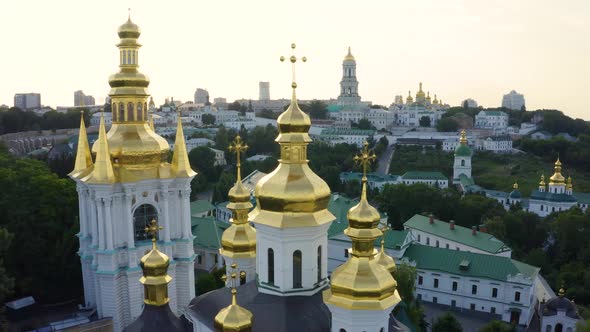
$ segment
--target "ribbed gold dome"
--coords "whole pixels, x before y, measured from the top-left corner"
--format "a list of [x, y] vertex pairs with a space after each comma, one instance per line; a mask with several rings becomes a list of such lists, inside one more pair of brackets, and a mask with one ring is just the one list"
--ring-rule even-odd
[[251, 331], [253, 316], [251, 312], [237, 304], [236, 297], [237, 292], [235, 288], [232, 288], [232, 304], [224, 308], [215, 316], [214, 325], [217, 331], [224, 332], [246, 332]]
[[132, 22], [130, 16], [127, 21], [118, 28], [118, 34], [120, 38], [134, 38], [136, 39], [140, 37], [141, 31], [138, 25]]
[[326, 183], [309, 168], [307, 157], [307, 146], [311, 139], [308, 133], [311, 122], [309, 116], [302, 111], [297, 104], [295, 92], [296, 83], [293, 83], [293, 94], [291, 104], [287, 110], [278, 118], [279, 134], [276, 140], [281, 146], [281, 156], [278, 167], [271, 173], [260, 180], [255, 189], [257, 201], [257, 205], [250, 215], [252, 221], [256, 223], [268, 224], [274, 227], [304, 227], [324, 224], [333, 221], [334, 217], [327, 209], [330, 196], [330, 189]]

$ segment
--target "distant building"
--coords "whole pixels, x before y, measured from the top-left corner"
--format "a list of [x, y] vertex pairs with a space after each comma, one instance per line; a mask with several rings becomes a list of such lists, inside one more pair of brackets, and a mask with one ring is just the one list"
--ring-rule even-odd
[[[436, 186], [443, 189], [448, 187], [448, 180], [442, 173], [438, 172], [410, 171], [400, 176], [396, 175], [386, 175], [375, 173], [367, 173], [367, 183], [370, 189], [381, 189], [388, 184], [403, 184], [410, 185], [418, 183], [424, 184], [432, 186]], [[362, 178], [362, 173], [354, 172], [342, 172], [340, 175], [340, 182], [345, 183], [355, 180], [360, 183]]]
[[509, 117], [507, 113], [499, 111], [485, 111], [481, 110], [475, 117], [475, 128], [491, 129], [498, 130], [503, 130], [507, 128], [508, 124]]
[[462, 100], [461, 106], [465, 106], [467, 103], [467, 107], [472, 108], [477, 108], [478, 106], [478, 102], [471, 98], [468, 98], [463, 101]]
[[41, 107], [41, 95], [38, 93], [17, 93], [14, 97], [14, 107], [20, 108], [22, 110], [27, 110], [36, 109]]
[[415, 171], [407, 172], [400, 177], [401, 183], [408, 185], [412, 185], [418, 183], [425, 184], [443, 189], [448, 188], [448, 178], [444, 176], [441, 172], [435, 172]]
[[523, 94], [519, 94], [514, 89], [507, 94], [503, 96], [502, 103], [502, 107], [504, 107], [513, 110], [521, 110], [525, 104], [525, 99]]
[[226, 165], [225, 154], [224, 156], [224, 151], [211, 148], [210, 149], [215, 153], [215, 157], [214, 166], [224, 166]]
[[194, 103], [199, 105], [202, 106], [207, 105], [209, 102], [209, 94], [207, 90], [199, 88], [197, 88], [194, 94]]
[[95, 104], [95, 99], [93, 96], [89, 95], [85, 95], [82, 90], [79, 90], [74, 92], [74, 106], [78, 107], [81, 106], [94, 106]]
[[337, 144], [344, 143], [357, 146], [362, 147], [363, 143], [371, 137], [375, 135], [375, 130], [348, 129], [323, 129], [319, 137], [320, 140], [327, 142], [331, 145], [335, 145]]
[[192, 138], [186, 141], [186, 148], [188, 152], [198, 147], [205, 146], [211, 146], [215, 143], [210, 139], [206, 138]]
[[220, 108], [227, 108], [228, 103], [227, 102], [226, 98], [220, 97], [216, 97], [218, 98], [214, 98], [214, 102], [213, 102], [215, 107]]
[[342, 71], [343, 69], [342, 79], [340, 83], [340, 94], [338, 97], [338, 104], [346, 106], [355, 106], [361, 103], [361, 98], [358, 93], [358, 85], [359, 83], [356, 77], [356, 62], [354, 57], [351, 53], [350, 46], [348, 49], [348, 53], [345, 57], [342, 64]]
[[531, 139], [536, 140], [545, 140], [550, 139], [554, 136], [552, 134], [546, 131], [538, 131], [531, 134]]
[[270, 99], [270, 91], [269, 82], [259, 82], [259, 101], [269, 101]]
[[554, 331], [571, 332], [576, 331], [576, 324], [583, 318], [579, 315], [576, 304], [571, 300], [565, 297], [565, 290], [561, 288], [557, 296], [551, 299], [546, 302], [544, 301], [541, 303], [539, 312], [541, 316], [541, 331]]
[[483, 140], [483, 150], [490, 151], [498, 153], [499, 152], [508, 152], [512, 151], [513, 143], [511, 137], [507, 135], [500, 136], [490, 136]]
[[353, 122], [358, 123], [361, 119], [366, 119], [377, 129], [383, 129], [395, 123], [395, 114], [391, 111], [380, 109], [360, 109], [357, 108], [353, 109], [344, 110], [334, 113], [333, 118], [340, 122], [349, 122], [347, 123]]
[[403, 105], [404, 103], [403, 96], [401, 95], [396, 95], [394, 98], [394, 104], [397, 105]]

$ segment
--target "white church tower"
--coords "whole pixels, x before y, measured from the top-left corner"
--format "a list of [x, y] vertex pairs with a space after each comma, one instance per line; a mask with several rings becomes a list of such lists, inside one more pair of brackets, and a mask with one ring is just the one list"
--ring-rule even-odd
[[453, 175], [453, 183], [455, 184], [460, 183], [460, 176], [464, 175], [471, 179], [472, 175], [472, 164], [471, 166], [472, 151], [468, 144], [465, 130], [462, 130], [459, 144], [455, 150], [454, 158]]
[[[310, 117], [299, 108], [295, 92], [297, 85], [293, 80], [292, 86], [293, 90], [291, 103], [287, 110], [281, 114], [277, 120], [279, 134], [276, 140], [280, 146], [280, 157], [278, 167], [258, 182], [255, 191], [257, 202], [256, 208], [249, 214], [249, 220], [255, 224], [257, 241], [256, 251], [259, 292], [281, 296], [308, 296], [318, 293], [328, 284], [327, 277], [327, 231], [335, 217], [327, 209], [330, 197], [330, 189], [326, 183], [309, 168], [307, 157], [307, 146], [312, 141], [308, 133], [311, 125]], [[290, 60], [294, 67], [297, 58], [291, 55]]]
[[358, 82], [356, 76], [356, 62], [354, 57], [351, 53], [350, 46], [348, 49], [348, 53], [345, 57], [342, 64], [343, 72], [342, 79], [340, 83], [340, 94], [338, 98], [338, 104], [345, 106], [354, 106], [360, 103], [361, 99], [358, 93]]
[[95, 307], [99, 317], [113, 317], [115, 331], [120, 331], [141, 314], [143, 303], [143, 289], [138, 281], [142, 274], [139, 263], [146, 250], [152, 247], [145, 230], [149, 222], [155, 220], [164, 227], [157, 236], [159, 249], [171, 258], [168, 272], [173, 278], [169, 285], [170, 309], [179, 314], [195, 295], [193, 237], [191, 231], [190, 208], [190, 183], [196, 173], [190, 168], [181, 123], [179, 118], [172, 163], [168, 162], [170, 148], [166, 140], [158, 135], [148, 123], [149, 78], [138, 70], [140, 28], [130, 20], [118, 28], [119, 41], [120, 71], [109, 78], [113, 125], [107, 134], [103, 117], [100, 122], [99, 137], [91, 149], [96, 158], [93, 163], [83, 120], [81, 124], [75, 167], [69, 176], [76, 181], [79, 195], [80, 225], [79, 239], [85, 302], [86, 307]]

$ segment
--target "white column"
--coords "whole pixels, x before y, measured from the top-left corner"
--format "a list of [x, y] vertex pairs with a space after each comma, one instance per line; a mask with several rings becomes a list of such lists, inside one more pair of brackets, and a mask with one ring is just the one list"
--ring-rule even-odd
[[163, 231], [162, 229], [164, 243], [165, 242], [169, 242], [171, 241], [170, 232], [170, 225], [169, 202], [169, 193], [167, 189], [160, 191], [160, 195], [162, 200], [162, 221]]
[[112, 221], [112, 212], [111, 208], [112, 200], [111, 198], [106, 198], [104, 199], [105, 217], [105, 223], [106, 227], [105, 231], [106, 249], [110, 250], [114, 249], [114, 241], [113, 237], [114, 237]]
[[190, 190], [185, 189], [180, 191], [181, 199], [181, 209], [182, 223], [181, 225], [183, 237], [185, 239], [190, 239], [192, 236], [191, 227], [190, 229], [191, 224], [190, 211]]
[[125, 193], [124, 204], [124, 212], [122, 215], [126, 216], [125, 220], [127, 227], [127, 244], [128, 248], [135, 248], [134, 241], [134, 229], [132, 211], [131, 213], [132, 194], [128, 192]]
[[80, 187], [77, 188], [79, 199], [79, 213], [80, 233], [81, 237], [85, 237], [88, 233], [87, 228], [86, 207], [86, 205], [85, 190]]
[[106, 249], [105, 248], [105, 234], [104, 223], [103, 202], [102, 198], [97, 198], [96, 201], [98, 218], [97, 219], [98, 227], [98, 231], [97, 235], [98, 239], [98, 248], [102, 250]]
[[98, 206], [97, 202], [94, 197], [94, 194], [91, 194], [88, 201], [89, 201], [90, 209], [90, 218], [92, 237], [92, 246], [97, 248], [98, 244], [99, 234], [98, 229], [97, 214]]

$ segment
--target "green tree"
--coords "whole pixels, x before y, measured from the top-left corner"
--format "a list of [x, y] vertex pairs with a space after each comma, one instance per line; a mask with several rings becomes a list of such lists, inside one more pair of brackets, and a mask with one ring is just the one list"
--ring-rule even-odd
[[579, 332], [590, 332], [590, 319], [584, 320], [586, 321], [580, 320], [576, 325], [576, 331]]
[[216, 119], [215, 115], [211, 114], [203, 114], [202, 117], [202, 123], [205, 125], [211, 125], [215, 124], [216, 120]]
[[13, 293], [14, 283], [14, 278], [10, 277], [4, 265], [4, 261], [3, 257], [6, 257], [9, 248], [12, 240], [14, 236], [8, 232], [5, 228], [0, 228], [0, 303], [4, 303], [9, 296]]
[[419, 125], [422, 127], [430, 127], [431, 125], [431, 121], [430, 117], [426, 116], [422, 116], [419, 120]]
[[231, 110], [240, 111], [242, 106], [238, 101], [234, 101], [234, 102], [228, 105], [228, 110]]
[[198, 294], [199, 295], [207, 293], [211, 291], [219, 288], [216, 281], [214, 276], [210, 274], [206, 273], [204, 273], [199, 276], [195, 285], [197, 295]]
[[228, 130], [222, 125], [220, 125], [216, 134], [215, 139], [215, 147], [220, 150], [225, 151], [227, 151], [229, 145], [230, 139]]
[[211, 183], [217, 181], [219, 175], [214, 165], [215, 157], [215, 153], [210, 148], [205, 146], [201, 146], [193, 149], [190, 151], [188, 156], [191, 167], [192, 168], [204, 176], [207, 181]]
[[277, 119], [278, 115], [276, 114], [272, 111], [268, 109], [261, 109], [263, 110], [259, 111], [258, 116], [262, 118], [273, 119]]
[[223, 202], [228, 200], [228, 193], [230, 188], [234, 185], [236, 180], [235, 176], [233, 172], [222, 172], [220, 177], [218, 181], [214, 184], [212, 202], [215, 203]]
[[374, 128], [368, 119], [364, 118], [363, 118], [359, 120], [358, 125], [358, 129], [372, 129]]
[[452, 313], [448, 312], [448, 313], [438, 317], [434, 323], [432, 327], [432, 332], [462, 332], [463, 330], [462, 326], [456, 318]]
[[327, 117], [327, 106], [324, 102], [317, 100], [314, 99], [310, 104], [310, 117], [313, 119], [326, 119]]
[[481, 332], [516, 332], [516, 330], [515, 326], [509, 324], [499, 320], [492, 320], [478, 331]]
[[450, 118], [441, 118], [437, 123], [436, 125], [437, 131], [442, 132], [453, 132], [458, 130], [459, 129], [459, 125], [454, 119]]
[[401, 298], [407, 303], [412, 303], [415, 299], [414, 291], [415, 289], [415, 282], [417, 275], [417, 269], [412, 266], [404, 264], [398, 264], [395, 271], [394, 276], [397, 282], [397, 289]]

